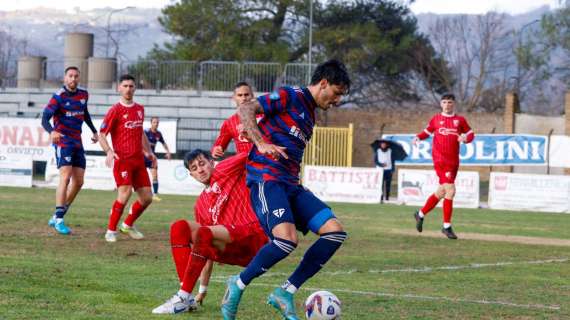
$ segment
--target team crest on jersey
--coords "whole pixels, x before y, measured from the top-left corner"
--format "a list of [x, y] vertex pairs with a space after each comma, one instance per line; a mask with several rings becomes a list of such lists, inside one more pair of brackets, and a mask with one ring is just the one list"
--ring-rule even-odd
[[453, 120], [453, 124], [456, 128], [459, 124], [459, 120]]
[[441, 125], [445, 124], [444, 123], [444, 121], [442, 120], [438, 123]]
[[86, 103], [86, 99], [80, 99], [81, 104], [85, 104]]
[[142, 112], [143, 111], [137, 111], [137, 113], [140, 119], [141, 118], [143, 117]]
[[124, 114], [123, 117], [125, 119], [129, 118], [128, 117], [128, 114]]
[[280, 98], [280, 96], [278, 92], [276, 91], [275, 91], [271, 93], [269, 97], [272, 100], [279, 100]]

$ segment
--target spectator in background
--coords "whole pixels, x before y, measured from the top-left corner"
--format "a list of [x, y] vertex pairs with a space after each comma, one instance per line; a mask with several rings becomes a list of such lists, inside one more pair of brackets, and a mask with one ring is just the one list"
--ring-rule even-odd
[[377, 168], [383, 169], [382, 195], [381, 202], [385, 201], [389, 201], [389, 197], [391, 188], [392, 176], [394, 168], [394, 162], [392, 156], [392, 150], [389, 144], [385, 141], [381, 141], [379, 147], [376, 151], [375, 162]]

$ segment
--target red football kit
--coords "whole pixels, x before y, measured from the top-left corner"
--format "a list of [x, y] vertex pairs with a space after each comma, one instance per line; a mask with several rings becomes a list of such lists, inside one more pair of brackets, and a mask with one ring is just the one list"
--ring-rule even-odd
[[100, 133], [111, 134], [113, 148], [119, 159], [115, 159], [113, 170], [115, 181], [117, 186], [126, 185], [132, 185], [135, 190], [141, 187], [150, 187], [150, 180], [145, 166], [142, 142], [143, 134], [144, 108], [141, 104], [134, 103], [131, 105], [124, 105], [120, 101], [110, 108], [105, 117], [101, 126]]
[[[242, 133], [243, 129], [240, 120], [239, 115], [236, 113], [224, 121], [220, 129], [220, 133], [213, 146], [212, 149], [217, 146], [221, 146], [223, 150], [226, 150], [229, 143], [233, 138], [236, 149], [236, 153], [249, 153], [253, 145]], [[257, 115], [258, 122], [263, 116], [262, 114]]]
[[474, 134], [464, 117], [455, 114], [451, 115], [446, 115], [442, 113], [433, 116], [425, 129], [421, 133], [417, 134], [418, 139], [422, 140], [427, 138], [433, 134], [432, 153], [434, 168], [439, 178], [439, 184], [450, 183], [454, 183], [457, 173], [459, 165], [459, 158], [460, 144], [458, 140], [461, 135], [465, 134], [466, 138], [465, 143], [470, 143], [474, 138]]
[[194, 208], [196, 222], [204, 226], [223, 225], [229, 231], [232, 242], [212, 260], [224, 263], [243, 266], [247, 265], [259, 250], [269, 240], [259, 225], [257, 217], [251, 206], [249, 191], [246, 185], [246, 174], [245, 165], [248, 154], [243, 152], [219, 162], [211, 176], [209, 186], [202, 192], [197, 200]]

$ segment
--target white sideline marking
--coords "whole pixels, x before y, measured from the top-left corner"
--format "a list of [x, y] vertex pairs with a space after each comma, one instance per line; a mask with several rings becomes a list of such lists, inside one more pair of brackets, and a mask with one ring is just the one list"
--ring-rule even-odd
[[[553, 263], [562, 263], [569, 262], [570, 258], [554, 258], [556, 259], [539, 260], [529, 261], [485, 263], [475, 263], [464, 265], [433, 267], [408, 268], [402, 269], [386, 269], [384, 270], [370, 269], [364, 272], [367, 273], [378, 274], [393, 273], [410, 273], [431, 272], [443, 270], [450, 270], [475, 269], [495, 267], [513, 266], [520, 265], [535, 265]], [[350, 275], [359, 272], [358, 268], [342, 271], [322, 271], [318, 274], [333, 275]], [[291, 275], [288, 273], [268, 272], [263, 275], [264, 277], [285, 276]], [[227, 278], [228, 275], [218, 275], [216, 276], [212, 276], [212, 278]]]
[[[528, 304], [520, 304], [502, 301], [482, 300], [477, 300], [456, 298], [429, 296], [410, 294], [397, 294], [377, 292], [342, 289], [312, 288], [301, 288], [302, 290], [309, 291], [327, 290], [333, 292], [342, 292], [352, 294], [397, 298], [402, 299], [415, 299], [420, 300], [441, 301], [478, 304], [507, 306], [509, 307], [531, 309], [560, 310], [560, 305]], [[250, 284], [251, 286], [268, 287], [274, 288], [276, 284], [260, 283], [255, 282]], [[225, 283], [225, 280], [212, 279], [211, 281], [219, 283]]]

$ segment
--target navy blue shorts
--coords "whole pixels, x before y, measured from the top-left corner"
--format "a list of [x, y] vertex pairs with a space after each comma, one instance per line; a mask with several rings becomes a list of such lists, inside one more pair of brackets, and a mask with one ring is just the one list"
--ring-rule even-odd
[[148, 168], [152, 168], [152, 161], [146, 157], [144, 157], [145, 167]]
[[274, 181], [266, 181], [264, 182], [251, 182], [249, 185], [251, 202], [261, 226], [269, 237], [273, 238], [271, 231], [276, 225], [283, 223], [291, 223], [295, 225], [296, 229], [306, 234], [309, 230], [316, 233], [324, 223], [335, 216], [327, 205], [319, 199], [311, 192], [300, 185], [290, 185], [285, 183]]
[[63, 146], [65, 147], [58, 146], [54, 146], [55, 148], [56, 163], [59, 170], [62, 166], [66, 166], [79, 167], [85, 169], [86, 167], [86, 162], [84, 149], [76, 147], [70, 146]]

